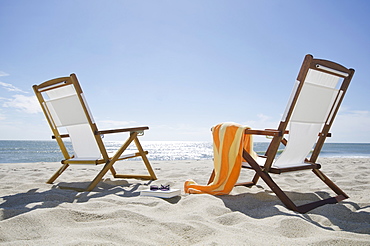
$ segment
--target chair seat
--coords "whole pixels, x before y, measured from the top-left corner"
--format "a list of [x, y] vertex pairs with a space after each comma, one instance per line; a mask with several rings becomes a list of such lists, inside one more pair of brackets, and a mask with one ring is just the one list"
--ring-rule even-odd
[[[91, 157], [93, 158], [72, 158], [67, 161], [71, 163], [69, 164], [80, 164], [87, 163], [85, 164], [98, 163], [102, 163], [99, 161], [103, 161], [104, 160], [100, 157], [101, 158], [97, 158]], [[136, 153], [131, 153], [129, 154], [121, 155], [119, 158], [119, 160], [135, 157], [138, 154]], [[108, 153], [110, 159], [111, 158], [112, 158], [115, 153]]]
[[[273, 173], [279, 173], [297, 170], [312, 169], [319, 169], [321, 166], [319, 164], [315, 164], [304, 162], [302, 163], [296, 163], [290, 164], [283, 166], [277, 166], [273, 164], [271, 167], [270, 172]], [[262, 157], [258, 156], [256, 162], [261, 166], [259, 167], [263, 168], [265, 163], [266, 159], [265, 157]], [[248, 168], [252, 169], [252, 168], [248, 162], [242, 162], [242, 167], [244, 168]]]

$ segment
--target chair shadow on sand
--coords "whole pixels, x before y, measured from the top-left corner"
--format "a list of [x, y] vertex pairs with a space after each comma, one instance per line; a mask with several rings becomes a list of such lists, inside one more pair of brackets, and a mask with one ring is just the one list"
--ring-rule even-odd
[[[356, 203], [347, 201], [335, 204], [329, 204], [317, 209], [311, 211], [306, 214], [292, 214], [291, 210], [289, 213], [283, 211], [278, 208], [279, 205], [284, 206], [272, 191], [262, 191], [255, 194], [247, 193], [232, 195], [218, 196], [223, 202], [227, 208], [234, 212], [240, 212], [252, 218], [259, 219], [281, 215], [299, 217], [314, 225], [327, 230], [333, 230], [332, 228], [321, 224], [311, 218], [312, 215], [319, 215], [324, 217], [330, 221], [335, 226], [339, 227], [341, 230], [355, 233], [368, 234], [370, 233], [370, 212], [361, 211], [357, 212], [359, 210], [363, 210], [370, 207], [370, 206], [361, 207]], [[331, 196], [326, 192], [308, 193], [286, 192], [287, 195], [293, 198], [301, 200], [303, 203], [309, 201], [315, 201], [319, 198], [324, 199]], [[366, 225], [365, 229], [359, 226], [361, 226]]]
[[135, 197], [140, 195], [140, 191], [137, 190], [142, 185], [147, 186], [152, 182], [150, 181], [143, 183], [130, 183], [125, 180], [121, 180], [113, 181], [109, 179], [105, 179], [104, 181], [99, 183], [92, 192], [81, 192], [71, 189], [85, 187], [91, 182], [76, 182], [64, 183], [62, 182], [57, 185], [53, 185], [51, 189], [43, 191], [38, 191], [38, 188], [32, 189], [24, 193], [21, 193], [0, 197], [3, 201], [0, 205], [0, 221], [8, 219], [18, 215], [27, 213], [37, 209], [49, 208], [53, 208], [63, 203], [81, 203], [89, 201], [91, 199], [107, 196], [113, 194], [122, 197]]

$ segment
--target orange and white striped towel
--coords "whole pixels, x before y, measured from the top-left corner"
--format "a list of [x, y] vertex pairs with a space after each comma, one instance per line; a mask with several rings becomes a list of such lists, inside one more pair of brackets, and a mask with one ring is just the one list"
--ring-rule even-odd
[[221, 123], [212, 128], [214, 156], [214, 167], [215, 175], [213, 181], [208, 185], [198, 185], [194, 180], [187, 180], [184, 185], [184, 189], [186, 193], [206, 193], [214, 195], [224, 195], [230, 193], [238, 179], [240, 173], [243, 157], [242, 159], [243, 148], [254, 156], [256, 156], [253, 150], [253, 144], [252, 135], [243, 134], [245, 129], [250, 129], [249, 127], [240, 125], [235, 123]]

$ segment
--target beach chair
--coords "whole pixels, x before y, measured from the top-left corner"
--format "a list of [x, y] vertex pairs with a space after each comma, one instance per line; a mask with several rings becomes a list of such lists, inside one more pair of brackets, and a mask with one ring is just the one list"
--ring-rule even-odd
[[[261, 178], [278, 197], [287, 208], [301, 213], [305, 213], [322, 205], [336, 203], [349, 197], [326, 176], [320, 171], [321, 165], [316, 162], [325, 140], [330, 135], [329, 131], [331, 127], [354, 73], [354, 69], [348, 69], [343, 66], [328, 60], [315, 59], [310, 55], [306, 55], [294, 86], [294, 88], [281, 121], [277, 129], [256, 130], [250, 129], [245, 129], [245, 134], [260, 135], [270, 136], [272, 139], [264, 155], [256, 158], [252, 158], [251, 154], [244, 150], [243, 155], [244, 161], [242, 167], [254, 170], [255, 174], [251, 182], [238, 183], [235, 185], [253, 186]], [[292, 201], [273, 179], [270, 174], [280, 174], [286, 172], [297, 171], [312, 170], [314, 174], [333, 190], [338, 195], [328, 198], [298, 206]], [[283, 152], [276, 158], [281, 143], [285, 146]], [[285, 135], [289, 136], [287, 141]]]
[[[148, 152], [144, 151], [139, 141], [138, 136], [143, 135], [144, 131], [150, 129], [146, 126], [140, 127], [106, 130], [98, 130], [87, 104], [82, 90], [75, 74], [72, 74], [68, 77], [57, 78], [45, 82], [39, 85], [34, 85], [33, 88], [53, 133], [53, 140], [55, 138], [65, 159], [61, 161], [62, 166], [46, 183], [52, 183], [72, 164], [91, 164], [95, 165], [104, 164], [100, 171], [87, 187], [86, 191], [92, 191], [109, 170], [115, 178], [131, 178], [155, 180], [156, 176], [146, 156]], [[148, 172], [146, 175], [124, 174], [117, 174], [113, 165], [118, 161], [136, 157], [140, 157], [144, 163]], [[114, 154], [110, 155], [107, 150], [102, 139], [103, 135], [114, 133], [128, 133], [129, 135], [127, 139]], [[70, 138], [74, 152], [73, 155], [68, 152], [64, 139]], [[131, 143], [136, 144], [136, 149], [134, 153], [126, 154], [127, 150]]]

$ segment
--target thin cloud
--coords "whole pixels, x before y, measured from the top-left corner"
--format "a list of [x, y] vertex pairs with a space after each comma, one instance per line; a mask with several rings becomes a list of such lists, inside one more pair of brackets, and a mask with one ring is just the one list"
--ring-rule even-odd
[[8, 76], [10, 75], [2, 71], [0, 71], [0, 77], [3, 76]]
[[0, 86], [1, 86], [5, 89], [12, 92], [16, 92], [29, 93], [27, 92], [26, 92], [16, 87], [11, 84], [6, 83], [2, 82], [0, 82]]
[[12, 99], [7, 99], [7, 101], [3, 103], [3, 107], [11, 108], [15, 108], [22, 112], [32, 114], [41, 112], [41, 108], [37, 100], [36, 96], [35, 96], [34, 96], [14, 95]]
[[0, 115], [0, 120], [5, 120], [6, 119], [5, 114], [4, 116], [1, 112]]

